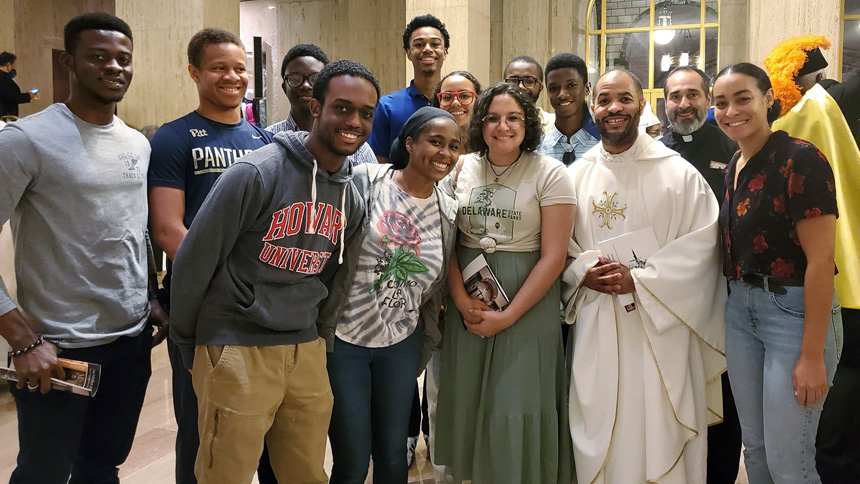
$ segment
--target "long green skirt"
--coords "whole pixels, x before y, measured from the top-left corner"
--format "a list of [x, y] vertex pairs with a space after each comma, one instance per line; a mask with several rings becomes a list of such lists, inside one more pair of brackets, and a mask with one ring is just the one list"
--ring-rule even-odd
[[[560, 286], [557, 280], [545, 296], [511, 327], [492, 337], [484, 339], [467, 331], [452, 301], [448, 301], [441, 356], [435, 448], [436, 463], [449, 466], [456, 481], [472, 479], [473, 484], [569, 484], [571, 480], [572, 452], [568, 422], [567, 390], [559, 316]], [[539, 259], [540, 253], [497, 252], [484, 255], [511, 301]], [[460, 267], [464, 267], [483, 251], [458, 246]]]

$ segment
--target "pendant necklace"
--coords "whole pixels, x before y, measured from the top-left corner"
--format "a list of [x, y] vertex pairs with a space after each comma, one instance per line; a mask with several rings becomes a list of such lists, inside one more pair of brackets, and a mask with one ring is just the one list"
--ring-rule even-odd
[[495, 176], [494, 183], [498, 183], [501, 177], [517, 163], [521, 157], [523, 152], [521, 151], [517, 159], [512, 163], [503, 169], [500, 173], [496, 172], [495, 167], [490, 161], [487, 154], [486, 161]]

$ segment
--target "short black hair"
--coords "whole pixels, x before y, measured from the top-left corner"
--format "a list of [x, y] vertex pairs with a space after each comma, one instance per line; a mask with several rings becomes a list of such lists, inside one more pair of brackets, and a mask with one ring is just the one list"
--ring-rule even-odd
[[476, 101], [468, 128], [470, 148], [482, 156], [488, 154], [489, 148], [483, 137], [483, 118], [487, 116], [490, 104], [495, 97], [502, 95], [509, 95], [514, 99], [523, 111], [525, 118], [525, 134], [524, 139], [520, 146], [520, 150], [532, 152], [538, 148], [543, 134], [541, 119], [534, 102], [528, 94], [517, 86], [506, 82], [500, 82], [491, 86], [481, 93]]
[[526, 55], [521, 55], [512, 59], [506, 66], [503, 72], [504, 76], [507, 72], [508, 68], [515, 62], [522, 62], [526, 63], [531, 64], [537, 67], [538, 71], [538, 80], [542, 83], [544, 79], [544, 71], [541, 65], [537, 60], [530, 56]]
[[548, 61], [546, 65], [545, 74], [548, 75], [551, 71], [563, 68], [573, 68], [579, 73], [584, 83], [588, 83], [588, 70], [585, 61], [580, 57], [571, 53], [562, 53], [554, 56]]
[[472, 74], [467, 71], [459, 70], [461, 71], [453, 71], [444, 76], [437, 85], [431, 100], [431, 106], [439, 108], [440, 106], [438, 99], [438, 95], [441, 91], [442, 83], [448, 78], [454, 76], [460, 76], [465, 78], [473, 84], [474, 92], [479, 95], [482, 91], [481, 85], [477, 79]]
[[321, 105], [324, 105], [329, 83], [332, 78], [342, 76], [348, 76], [364, 78], [370, 82], [375, 88], [378, 100], [380, 96], [380, 90], [378, 82], [374, 75], [364, 66], [360, 63], [348, 60], [339, 60], [327, 64], [318, 74], [313, 86], [313, 98], [317, 100]]
[[82, 14], [74, 18], [67, 23], [64, 28], [64, 48], [67, 53], [74, 54], [80, 40], [80, 35], [82, 31], [89, 30], [98, 30], [115, 31], [123, 34], [133, 42], [133, 38], [131, 29], [125, 21], [111, 14], [100, 12]]
[[592, 90], [592, 99], [596, 99], [597, 94], [597, 90], [596, 88], [601, 79], [613, 72], [620, 72], [624, 73], [629, 76], [632, 80], [634, 84], [635, 89], [639, 97], [639, 101], [644, 100], [644, 93], [641, 81], [639, 79], [634, 73], [626, 69], [622, 68], [616, 68], [607, 71], [601, 76], [595, 84], [595, 89]]
[[417, 16], [408, 23], [403, 34], [403, 48], [408, 52], [410, 44], [410, 37], [414, 31], [423, 27], [430, 27], [435, 28], [441, 32], [443, 38], [445, 50], [450, 47], [450, 36], [444, 23], [438, 18], [433, 15], [428, 13], [428, 14]]
[[0, 66], [6, 65], [14, 62], [17, 60], [17, 56], [14, 54], [7, 51], [3, 51], [0, 55]]
[[[766, 94], [768, 90], [772, 89], [772, 83], [766, 71], [757, 65], [745, 62], [735, 64], [731, 65], [721, 70], [714, 79], [714, 84], [721, 77], [733, 73], [739, 73], [751, 77], [762, 94]], [[779, 99], [775, 97], [773, 105], [767, 110], [766, 116], [769, 124], [772, 124], [775, 120], [779, 118], [781, 111], [781, 103]]]
[[325, 65], [330, 63], [329, 59], [321, 48], [314, 44], [298, 44], [290, 48], [283, 59], [281, 70], [281, 76], [283, 79], [286, 75], [286, 68], [287, 64], [296, 58], [301, 57], [313, 57]]
[[225, 43], [231, 43], [240, 47], [244, 52], [245, 48], [239, 36], [225, 29], [216, 27], [205, 28], [197, 32], [190, 40], [187, 49], [188, 62], [197, 69], [201, 68], [201, 64], [206, 47], [209, 45]]
[[[702, 90], [705, 96], [710, 96], [711, 79], [706, 73], [697, 67], [687, 65], [689, 66], [677, 66], [670, 71], [666, 79], [671, 78], [676, 72], [685, 71], [693, 72], [699, 75], [701, 79], [701, 84]], [[664, 98], [668, 97], [668, 90], [665, 84], [663, 89], [664, 93]]]

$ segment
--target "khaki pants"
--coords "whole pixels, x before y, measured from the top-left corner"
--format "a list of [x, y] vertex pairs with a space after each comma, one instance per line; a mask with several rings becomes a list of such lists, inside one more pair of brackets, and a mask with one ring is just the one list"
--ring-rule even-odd
[[198, 398], [200, 445], [195, 466], [195, 474], [200, 484], [239, 484], [251, 482], [262, 452], [264, 439], [268, 447], [272, 467], [280, 484], [303, 483], [326, 483], [328, 479], [323, 467], [327, 432], [332, 411], [333, 399], [326, 368], [326, 352], [324, 339], [303, 344], [259, 347], [229, 346], [197, 346], [192, 373], [193, 385]]

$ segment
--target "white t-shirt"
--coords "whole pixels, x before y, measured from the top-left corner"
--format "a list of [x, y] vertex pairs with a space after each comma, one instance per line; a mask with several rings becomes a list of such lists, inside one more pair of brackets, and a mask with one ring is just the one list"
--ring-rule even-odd
[[474, 153], [462, 157], [463, 163], [457, 179], [457, 187], [454, 191], [452, 185], [456, 170], [442, 183], [444, 188], [458, 200], [457, 223], [461, 233], [460, 244], [466, 247], [501, 250], [515, 252], [529, 252], [539, 250], [541, 238], [541, 207], [560, 204], [577, 204], [572, 182], [562, 163], [550, 157], [532, 152], [524, 152], [519, 160], [503, 172], [504, 168], [491, 166], [486, 158]]
[[441, 272], [443, 263], [441, 217], [435, 192], [427, 199], [414, 198], [394, 183], [392, 170], [383, 180], [376, 200], [371, 210], [370, 226], [360, 253], [355, 275], [343, 313], [336, 329], [336, 336], [346, 342], [365, 347], [388, 347], [406, 339], [417, 327], [422, 295]]

